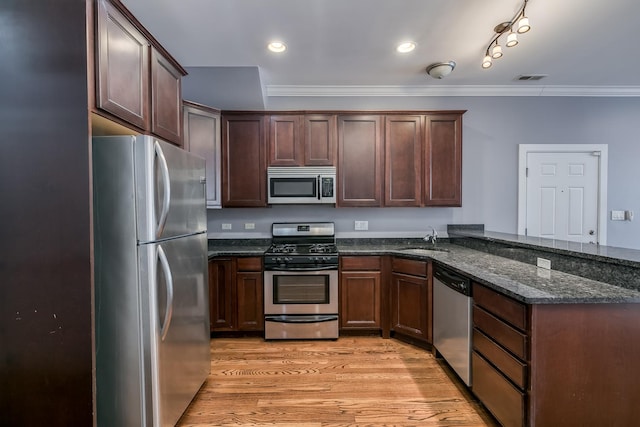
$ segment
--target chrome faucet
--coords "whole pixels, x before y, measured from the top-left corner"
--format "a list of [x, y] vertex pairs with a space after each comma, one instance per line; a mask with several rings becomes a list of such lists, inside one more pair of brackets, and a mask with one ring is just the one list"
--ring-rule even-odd
[[424, 237], [423, 240], [433, 244], [434, 246], [436, 243], [437, 237], [437, 233], [434, 227], [431, 226], [432, 233]]

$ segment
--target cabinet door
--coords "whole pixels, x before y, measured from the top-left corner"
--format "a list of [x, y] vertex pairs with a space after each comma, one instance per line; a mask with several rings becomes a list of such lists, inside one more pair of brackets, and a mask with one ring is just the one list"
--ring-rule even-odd
[[304, 164], [307, 166], [334, 166], [336, 161], [336, 156], [337, 146], [336, 142], [337, 136], [336, 115], [316, 114], [314, 115], [304, 115]]
[[235, 295], [233, 295], [233, 264], [232, 259], [214, 259], [209, 261], [209, 283], [210, 305], [210, 327], [211, 331], [218, 330], [230, 330], [234, 328], [234, 305]]
[[237, 326], [238, 330], [247, 331], [260, 331], [264, 330], [263, 286], [263, 278], [261, 272], [236, 272], [236, 279], [237, 311]]
[[417, 338], [425, 341], [429, 341], [429, 330], [428, 279], [397, 273], [392, 273], [392, 329], [397, 332]]
[[341, 288], [340, 315], [340, 324], [342, 329], [378, 329], [381, 327], [380, 314], [380, 299], [381, 273], [378, 271], [362, 271], [358, 272], [342, 272], [340, 283]]
[[382, 205], [381, 195], [382, 159], [383, 153], [382, 149], [381, 116], [375, 115], [344, 115], [338, 117], [338, 144], [339, 148], [338, 161], [338, 205], [344, 207], [355, 207], [359, 206], [372, 207], [378, 207]]
[[301, 133], [302, 123], [302, 117], [298, 115], [272, 115], [270, 118], [269, 133], [269, 166], [302, 166], [304, 156], [303, 151], [304, 147], [302, 143]]
[[424, 196], [424, 205], [429, 206], [461, 206], [462, 153], [462, 118], [460, 114], [451, 114], [447, 115], [431, 115], [426, 117]]
[[385, 206], [403, 206], [416, 207], [422, 204], [422, 158], [423, 136], [423, 116], [387, 116], [385, 122]]
[[156, 50], [152, 49], [151, 71], [152, 75], [152, 132], [162, 138], [177, 145], [182, 145], [182, 104], [181, 81], [182, 74], [160, 53]]
[[183, 107], [184, 117], [184, 148], [189, 151], [206, 159], [206, 202], [207, 208], [221, 208], [221, 153], [220, 114], [213, 110], [201, 107], [196, 104], [185, 102]]
[[150, 43], [111, 3], [105, 0], [99, 0], [97, 6], [96, 79], [96, 107], [108, 112], [121, 119], [144, 130], [149, 129], [149, 57]]
[[223, 136], [222, 145], [223, 161], [222, 170], [223, 174], [222, 181], [223, 186], [222, 190], [223, 202], [223, 207], [266, 207], [266, 148], [265, 118], [261, 115], [231, 115], [223, 117]]

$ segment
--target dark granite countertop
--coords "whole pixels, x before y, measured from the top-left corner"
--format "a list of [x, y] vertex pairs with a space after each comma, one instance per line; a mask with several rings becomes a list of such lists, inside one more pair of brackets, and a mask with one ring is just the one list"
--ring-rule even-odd
[[550, 252], [615, 264], [640, 268], [640, 250], [608, 246], [574, 242], [513, 234], [507, 233], [476, 230], [456, 230], [449, 233], [450, 237], [459, 236], [480, 239], [484, 241], [506, 243], [515, 247], [519, 247], [543, 250]]
[[[497, 291], [528, 304], [604, 303], [640, 303], [640, 291], [617, 286], [554, 270], [544, 270], [533, 265], [446, 242], [438, 242], [435, 248], [423, 243], [408, 241], [399, 243], [373, 239], [370, 244], [337, 241], [340, 255], [393, 255], [419, 259], [431, 259]], [[261, 256], [268, 247], [265, 241], [209, 241], [209, 257], [220, 256]]]
[[270, 244], [270, 239], [210, 239], [208, 242], [208, 257], [210, 258], [218, 256], [262, 256], [268, 248]]
[[399, 255], [420, 259], [431, 259], [497, 291], [528, 304], [604, 303], [640, 303], [640, 292], [558, 271], [541, 269], [533, 265], [448, 243], [438, 243], [433, 251], [427, 244], [423, 248], [407, 249], [407, 245], [339, 245], [338, 248], [341, 255]]

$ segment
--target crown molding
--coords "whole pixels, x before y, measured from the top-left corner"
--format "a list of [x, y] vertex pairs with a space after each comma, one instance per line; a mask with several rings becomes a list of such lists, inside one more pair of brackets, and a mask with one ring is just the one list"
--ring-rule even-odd
[[500, 85], [414, 86], [389, 85], [385, 86], [365, 85], [343, 85], [339, 86], [305, 85], [266, 85], [266, 97], [409, 97], [429, 97], [514, 96], [522, 97], [533, 96], [588, 97], [640, 97], [640, 86], [584, 86]]

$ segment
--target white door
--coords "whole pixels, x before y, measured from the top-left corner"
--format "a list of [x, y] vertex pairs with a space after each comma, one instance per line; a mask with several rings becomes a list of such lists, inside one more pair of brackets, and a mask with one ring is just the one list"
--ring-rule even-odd
[[[606, 211], [605, 201], [602, 197], [602, 177], [606, 170], [602, 165], [602, 149], [595, 150], [592, 146], [556, 146], [554, 151], [544, 151], [543, 147], [550, 147], [546, 146], [528, 146], [529, 150], [521, 151], [521, 167], [524, 166], [524, 196], [520, 200], [526, 204], [519, 209], [524, 210], [524, 224], [524, 235], [586, 243], [607, 243], [603, 222]], [[561, 147], [570, 147], [565, 151]]]

